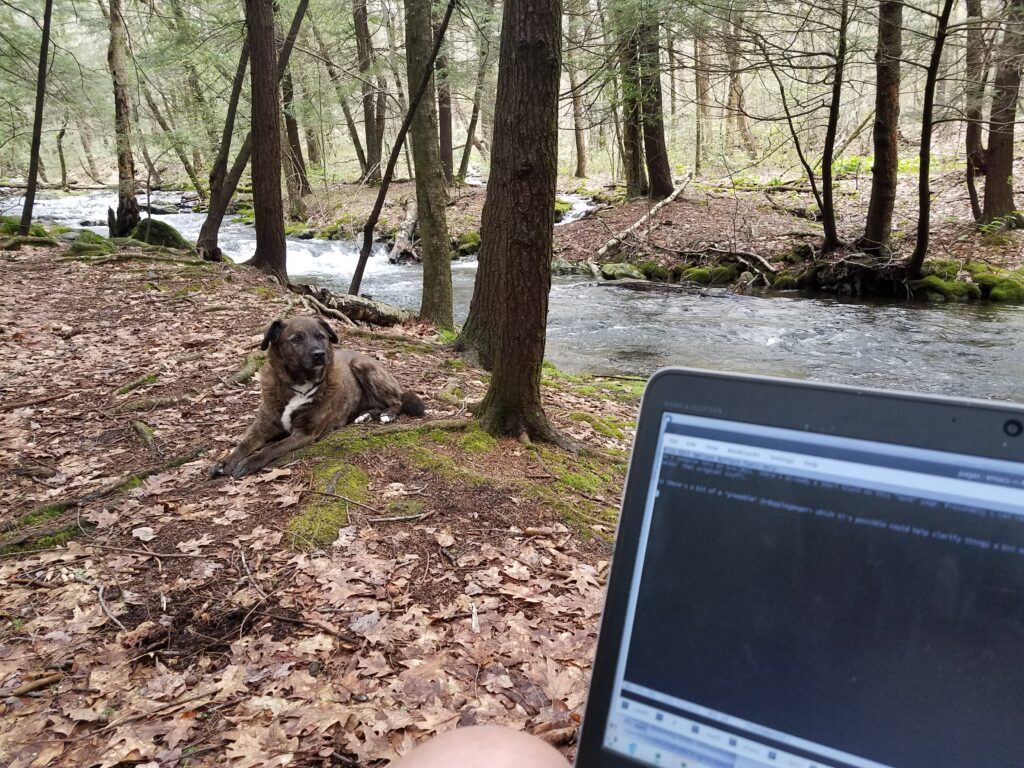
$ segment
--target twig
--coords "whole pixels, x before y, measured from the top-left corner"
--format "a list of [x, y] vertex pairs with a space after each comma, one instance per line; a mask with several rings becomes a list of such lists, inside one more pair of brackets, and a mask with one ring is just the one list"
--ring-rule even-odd
[[63, 673], [58, 672], [23, 684], [14, 690], [10, 695], [16, 697], [21, 696], [42, 688], [46, 687], [63, 679]]
[[418, 514], [406, 516], [385, 517], [373, 518], [369, 518], [367, 522], [376, 523], [401, 522], [415, 522], [431, 516], [435, 514], [435, 510], [430, 510], [430, 511]]
[[61, 394], [51, 395], [32, 398], [0, 404], [0, 412], [38, 405], [62, 399], [70, 396], [75, 393], [63, 393]]
[[330, 493], [309, 489], [304, 492], [320, 496], [342, 500], [346, 502], [363, 508], [371, 512], [380, 514], [381, 510], [350, 498], [336, 493]]
[[102, 609], [109, 619], [119, 627], [121, 631], [126, 632], [126, 628], [114, 615], [111, 611], [104, 598], [104, 586], [99, 582], [92, 581], [76, 574], [74, 579], [78, 582], [97, 589], [98, 601]]

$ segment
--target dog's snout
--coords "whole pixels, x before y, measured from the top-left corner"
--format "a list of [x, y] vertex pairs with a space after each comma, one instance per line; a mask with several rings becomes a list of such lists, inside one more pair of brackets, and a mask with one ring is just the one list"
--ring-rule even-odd
[[311, 355], [313, 362], [317, 364], [322, 364], [326, 362], [326, 352], [323, 350], [314, 350]]

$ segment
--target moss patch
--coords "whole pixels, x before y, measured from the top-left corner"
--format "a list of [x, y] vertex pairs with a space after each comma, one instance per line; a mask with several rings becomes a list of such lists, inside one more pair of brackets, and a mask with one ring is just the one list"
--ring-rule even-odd
[[657, 262], [652, 260], [648, 260], [636, 265], [647, 279], [664, 282], [667, 282], [670, 278], [671, 273], [668, 269]]
[[554, 205], [555, 219], [555, 223], [562, 221], [567, 214], [572, 210], [572, 203], [561, 198], [556, 198]]
[[112, 253], [115, 249], [115, 245], [110, 239], [88, 230], [83, 230], [77, 236], [70, 246], [70, 253], [81, 256], [104, 255]]
[[921, 280], [911, 282], [910, 287], [916, 296], [922, 295], [929, 300], [937, 300], [941, 296], [942, 300], [949, 301], [980, 299], [982, 296], [982, 292], [978, 285], [964, 281], [944, 279], [935, 273], [927, 276]]
[[497, 440], [489, 434], [481, 430], [475, 429], [466, 432], [458, 442], [459, 448], [468, 453], [475, 454], [488, 453], [496, 446]]
[[[20, 219], [10, 216], [0, 216], [0, 236], [15, 236], [19, 234], [20, 223]], [[37, 223], [31, 224], [28, 232], [28, 236], [35, 237], [48, 237], [45, 227]]]
[[772, 284], [772, 289], [780, 291], [791, 290], [795, 290], [799, 287], [797, 278], [790, 274], [783, 273], [776, 277]]
[[148, 244], [178, 250], [186, 250], [192, 247], [175, 228], [167, 223], [150, 218], [141, 220], [132, 231], [130, 235], [132, 239]]
[[455, 249], [461, 258], [475, 254], [479, 251], [481, 244], [481, 240], [479, 232], [473, 231], [461, 233], [458, 238]]
[[624, 439], [625, 435], [624, 430], [617, 424], [618, 420], [614, 417], [610, 416], [601, 417], [590, 413], [582, 413], [579, 412], [570, 414], [570, 417], [573, 421], [587, 423], [591, 425], [597, 433], [607, 437], [619, 439]]
[[600, 266], [602, 277], [609, 280], [626, 279], [644, 279], [644, 274], [635, 265], [627, 263], [607, 263]]
[[337, 537], [339, 529], [348, 525], [350, 501], [367, 503], [369, 496], [369, 479], [366, 473], [358, 467], [343, 461], [328, 461], [314, 468], [314, 489], [323, 494], [334, 494], [345, 499], [326, 495], [318, 497], [315, 502], [303, 508], [287, 525], [295, 546], [302, 548], [315, 548], [328, 545]]

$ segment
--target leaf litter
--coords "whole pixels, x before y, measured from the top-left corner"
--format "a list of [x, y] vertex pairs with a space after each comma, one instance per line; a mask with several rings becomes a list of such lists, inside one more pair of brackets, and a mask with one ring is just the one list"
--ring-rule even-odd
[[[384, 765], [436, 732], [476, 723], [498, 723], [532, 732], [571, 753], [581, 716], [602, 602], [613, 521], [569, 526], [557, 504], [528, 492], [531, 485], [551, 485], [554, 469], [515, 441], [502, 441], [485, 453], [460, 454], [452, 442], [429, 446], [482, 477], [472, 482], [418, 465], [394, 446], [350, 458], [369, 478], [367, 509], [350, 504], [348, 519], [326, 547], [306, 547], [289, 527], [290, 517], [309, 503], [316, 458], [304, 458], [239, 481], [207, 480], [206, 469], [243, 431], [258, 404], [258, 385], [231, 382], [270, 317], [290, 311], [289, 296], [255, 273], [232, 267], [130, 262], [99, 267], [63, 260], [57, 250], [4, 254], [6, 279], [0, 290], [0, 531], [42, 534], [0, 555], [0, 755], [10, 768], [74, 765]], [[425, 326], [344, 335], [343, 344], [381, 357], [426, 398], [432, 419], [464, 418], [465, 405], [436, 395], [453, 381], [469, 400], [486, 391], [482, 373], [457, 364]], [[599, 434], [569, 414], [589, 408], [629, 421], [636, 404], [582, 394], [562, 385], [545, 388], [548, 411], [561, 429], [597, 449], [625, 451], [629, 440]], [[423, 503], [424, 512], [405, 521], [374, 523], [372, 509], [412, 499]], [[141, 418], [154, 430], [152, 446], [138, 439], [130, 424]], [[199, 448], [203, 456], [172, 467], [167, 461]], [[145, 376], [150, 383], [120, 396], [118, 389]], [[56, 523], [71, 531], [70, 542], [48, 532]], [[618, 499], [601, 497], [611, 515]], [[567, 500], [583, 492], [560, 487]], [[137, 477], [139, 468], [164, 468]]]

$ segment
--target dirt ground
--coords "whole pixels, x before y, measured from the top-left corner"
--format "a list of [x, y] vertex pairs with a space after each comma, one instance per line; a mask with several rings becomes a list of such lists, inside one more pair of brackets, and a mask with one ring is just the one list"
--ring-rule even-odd
[[286, 464], [240, 481], [207, 478], [208, 467], [243, 431], [258, 404], [257, 345], [264, 325], [275, 316], [303, 310], [296, 298], [246, 268], [167, 260], [140, 251], [76, 262], [55, 248], [0, 253], [5, 278], [0, 287], [0, 666], [0, 753], [6, 766], [151, 765], [382, 765], [435, 732], [471, 723], [502, 723], [528, 730], [571, 752], [586, 690], [639, 383], [545, 374], [546, 409], [558, 428], [591, 447], [593, 458], [491, 438], [474, 429], [465, 404], [483, 395], [487, 377], [447, 351], [428, 328], [413, 326], [387, 332], [338, 329], [343, 345], [375, 355], [427, 400], [427, 420], [348, 428]]

